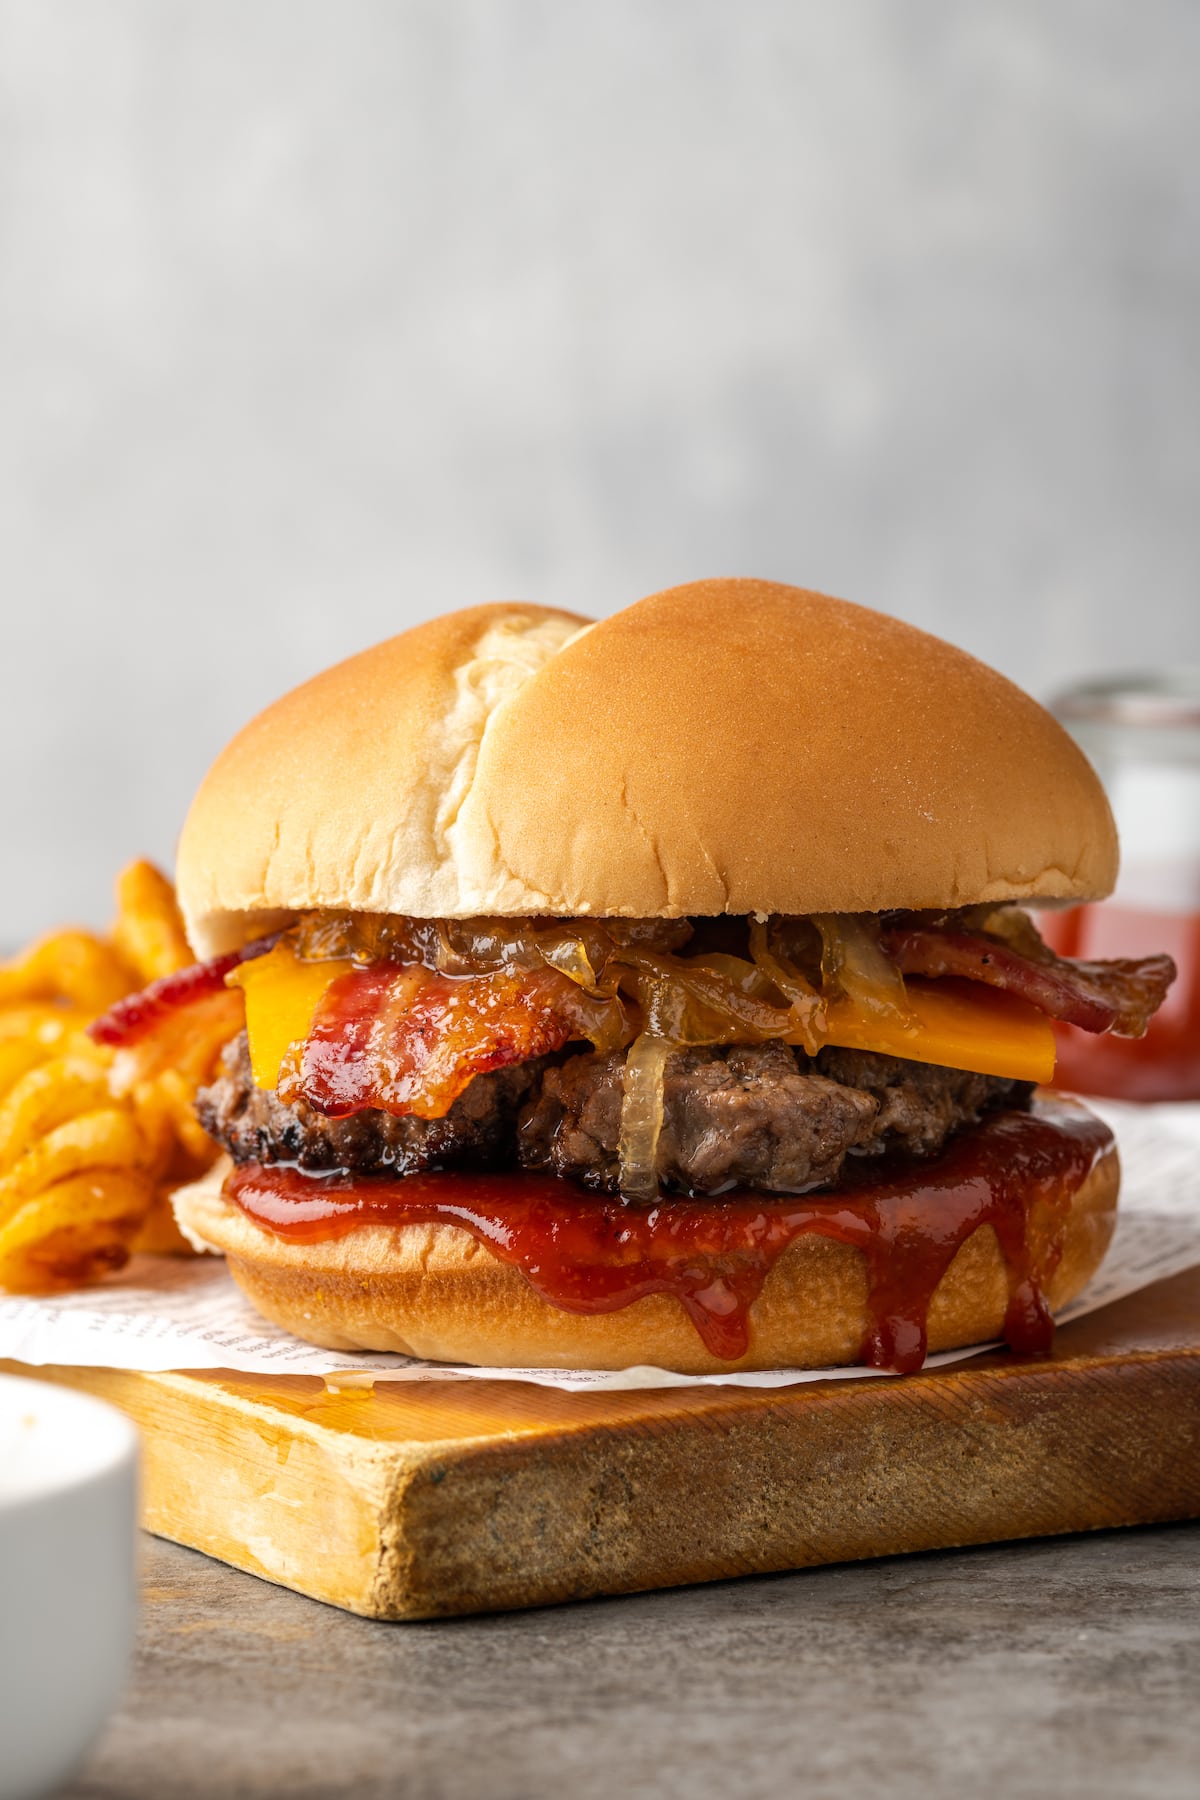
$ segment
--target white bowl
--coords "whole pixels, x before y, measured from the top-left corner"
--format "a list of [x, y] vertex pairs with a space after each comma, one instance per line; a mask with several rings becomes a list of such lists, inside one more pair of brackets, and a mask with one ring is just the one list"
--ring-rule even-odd
[[114, 1707], [127, 1676], [136, 1620], [135, 1537], [137, 1497], [137, 1434], [127, 1418], [103, 1402], [37, 1381], [0, 1375], [0, 1800], [31, 1800], [54, 1792], [78, 1767]]

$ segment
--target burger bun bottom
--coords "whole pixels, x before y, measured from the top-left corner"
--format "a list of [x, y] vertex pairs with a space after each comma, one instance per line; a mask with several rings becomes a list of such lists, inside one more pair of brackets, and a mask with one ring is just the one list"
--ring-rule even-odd
[[[335, 1351], [388, 1351], [428, 1360], [497, 1368], [620, 1369], [644, 1364], [688, 1375], [846, 1366], [858, 1363], [870, 1326], [866, 1261], [861, 1250], [812, 1233], [800, 1235], [775, 1261], [751, 1310], [749, 1348], [737, 1362], [722, 1361], [709, 1352], [675, 1297], [648, 1296], [612, 1312], [586, 1315], [560, 1309], [539, 1295], [518, 1268], [496, 1259], [467, 1229], [443, 1224], [362, 1225], [335, 1239], [293, 1244], [260, 1227], [220, 1191], [230, 1164], [223, 1158], [206, 1177], [174, 1195], [178, 1224], [192, 1244], [224, 1253], [234, 1277], [259, 1313], [304, 1340]], [[926, 1317], [929, 1352], [959, 1348], [1001, 1337], [1008, 1300], [1008, 1271], [993, 1228], [984, 1223], [964, 1241], [934, 1292]], [[1073, 1195], [1065, 1223], [1062, 1254], [1044, 1290], [1051, 1310], [1057, 1312], [1086, 1285], [1107, 1251], [1115, 1225], [1119, 1170], [1115, 1149], [1108, 1150]]]

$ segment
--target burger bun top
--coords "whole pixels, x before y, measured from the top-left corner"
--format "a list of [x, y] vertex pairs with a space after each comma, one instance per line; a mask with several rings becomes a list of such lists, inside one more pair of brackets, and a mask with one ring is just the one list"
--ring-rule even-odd
[[441, 917], [871, 912], [1007, 901], [1070, 902], [1102, 897], [1114, 884], [1118, 852], [1112, 818], [1096, 774], [1061, 725], [1013, 683], [967, 654], [901, 621], [818, 593], [761, 580], [707, 580], [660, 592], [596, 624], [570, 613], [515, 602], [481, 606], [434, 619], [335, 666], [280, 699], [246, 727], [218, 758], [191, 806], [180, 842], [177, 882], [191, 941], [201, 956], [235, 947], [301, 911], [326, 908]]

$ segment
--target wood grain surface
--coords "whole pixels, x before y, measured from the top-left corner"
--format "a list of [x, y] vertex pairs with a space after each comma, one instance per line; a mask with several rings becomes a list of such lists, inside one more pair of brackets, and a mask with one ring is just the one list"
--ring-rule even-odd
[[445, 1381], [378, 1384], [373, 1392], [331, 1393], [318, 1378], [241, 1376], [223, 1372], [148, 1375], [72, 1367], [18, 1371], [101, 1395], [127, 1411], [143, 1429], [145, 1521], [151, 1530], [304, 1593], [374, 1618], [409, 1619], [510, 1608], [850, 1559], [1200, 1515], [1200, 1268], [1159, 1284], [1061, 1330], [1053, 1357], [1023, 1361], [999, 1352], [917, 1376], [756, 1391], [717, 1387], [572, 1394], [522, 1383]]

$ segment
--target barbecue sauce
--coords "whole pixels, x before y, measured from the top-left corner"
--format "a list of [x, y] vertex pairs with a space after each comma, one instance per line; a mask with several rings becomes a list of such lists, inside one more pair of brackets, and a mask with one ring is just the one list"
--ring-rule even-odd
[[556, 1177], [524, 1173], [422, 1174], [400, 1179], [307, 1175], [292, 1166], [245, 1164], [232, 1171], [224, 1191], [258, 1225], [295, 1244], [335, 1239], [363, 1224], [440, 1224], [468, 1229], [496, 1258], [519, 1267], [542, 1298], [566, 1310], [585, 1314], [615, 1311], [649, 1294], [677, 1297], [712, 1356], [733, 1363], [749, 1351], [749, 1313], [776, 1258], [804, 1233], [814, 1232], [860, 1249], [867, 1261], [870, 1326], [860, 1359], [871, 1367], [909, 1373], [924, 1363], [929, 1301], [960, 1246], [984, 1223], [993, 1226], [1008, 1268], [1010, 1298], [1003, 1334], [1014, 1350], [1028, 1355], [1048, 1352], [1054, 1332], [1044, 1290], [1058, 1262], [1070, 1199], [1112, 1145], [1111, 1132], [1090, 1113], [1049, 1100], [1027, 1113], [999, 1113], [960, 1137], [929, 1163], [850, 1162], [837, 1189], [791, 1199], [741, 1191], [711, 1199], [666, 1198], [651, 1208], [594, 1195]]

